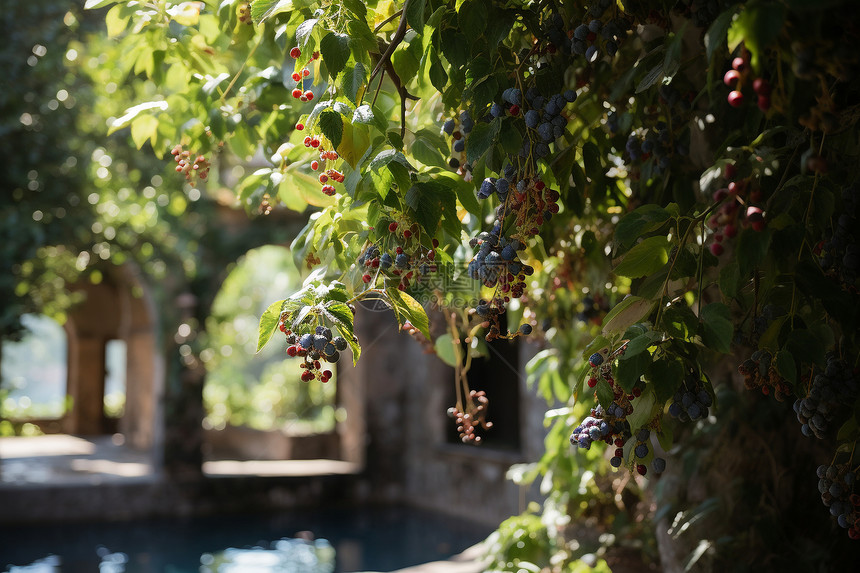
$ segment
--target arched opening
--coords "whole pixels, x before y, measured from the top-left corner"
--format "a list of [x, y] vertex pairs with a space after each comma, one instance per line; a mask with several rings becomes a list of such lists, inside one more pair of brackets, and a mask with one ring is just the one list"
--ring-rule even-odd
[[270, 245], [250, 250], [233, 265], [214, 301], [211, 314], [207, 320], [205, 344], [199, 356], [208, 369], [203, 394], [206, 416], [203, 422], [205, 431], [204, 472], [218, 475], [226, 466], [221, 461], [336, 459], [340, 458], [337, 422], [344, 412], [337, 406], [337, 374], [328, 383], [300, 381], [301, 369], [297, 360], [285, 360], [285, 345], [275, 339], [256, 355], [259, 317], [270, 303], [301, 287], [301, 277], [287, 248]]
[[37, 483], [95, 483], [131, 477], [154, 476], [159, 465], [162, 434], [162, 408], [159, 398], [163, 381], [163, 361], [156, 351], [157, 345], [154, 312], [143, 285], [127, 266], [106, 268], [70, 288], [81, 295], [81, 302], [68, 310], [66, 323], [62, 326], [46, 317], [23, 317], [28, 331], [21, 342], [4, 342], [0, 363], [3, 383], [0, 387], [0, 407], [3, 421], [0, 425], [0, 457], [3, 483], [14, 485]]

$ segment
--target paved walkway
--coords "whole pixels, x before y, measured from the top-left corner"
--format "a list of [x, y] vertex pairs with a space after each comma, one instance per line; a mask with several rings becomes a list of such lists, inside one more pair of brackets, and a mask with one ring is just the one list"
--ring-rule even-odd
[[155, 474], [150, 454], [125, 447], [119, 437], [103, 436], [86, 438], [60, 434], [29, 437], [0, 437], [0, 487], [36, 486], [99, 485], [114, 483], [154, 479]]

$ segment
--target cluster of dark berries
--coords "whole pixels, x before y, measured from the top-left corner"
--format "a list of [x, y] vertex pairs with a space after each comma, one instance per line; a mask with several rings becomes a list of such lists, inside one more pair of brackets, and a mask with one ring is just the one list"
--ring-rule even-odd
[[[304, 68], [294, 72], [291, 77], [295, 81], [299, 84], [292, 90], [291, 94], [294, 98], [304, 102], [310, 101], [314, 99], [314, 94], [310, 89], [304, 90], [304, 81], [310, 74], [310, 69]], [[297, 47], [293, 47], [290, 51], [290, 56], [294, 59], [298, 59], [301, 55], [301, 50]], [[317, 59], [319, 56], [319, 52], [313, 52], [313, 59]]]
[[841, 193], [842, 203], [842, 209], [827, 238], [818, 245], [816, 249], [822, 269], [830, 275], [852, 286], [860, 273], [860, 222], [857, 217], [860, 212], [860, 186], [853, 184], [843, 188]]
[[[525, 97], [528, 109], [523, 116], [526, 127], [530, 130], [527, 137], [523, 137], [523, 144], [519, 152], [519, 157], [525, 159], [543, 159], [550, 154], [549, 144], [554, 142], [564, 134], [569, 119], [564, 113], [566, 105], [575, 101], [577, 97], [576, 91], [570, 90], [546, 97], [537, 88], [531, 87], [526, 92]], [[517, 100], [521, 97], [520, 90], [512, 88]]]
[[[611, 57], [617, 53], [619, 45], [625, 36], [630, 27], [630, 22], [620, 17], [615, 16], [616, 11], [606, 11], [615, 3], [610, 0], [599, 0], [590, 3], [586, 17], [589, 21], [580, 23], [573, 31], [570, 43], [570, 55], [583, 55], [588, 63], [595, 63], [604, 53]], [[610, 16], [604, 23], [604, 15]], [[566, 47], [566, 43], [562, 45]]]
[[693, 421], [706, 418], [709, 414], [709, 409], [713, 403], [712, 395], [703, 387], [699, 378], [691, 375], [686, 377], [681, 388], [673, 395], [673, 400], [668, 409], [668, 414], [682, 422]]
[[251, 25], [252, 23], [251, 13], [250, 6], [250, 2], [243, 2], [238, 5], [237, 10], [237, 14], [239, 22], [246, 25]]
[[521, 336], [526, 336], [532, 333], [533, 329], [530, 323], [523, 323], [516, 331], [502, 334], [501, 329], [500, 318], [506, 311], [505, 302], [510, 298], [497, 296], [489, 301], [481, 299], [474, 309], [474, 313], [481, 321], [480, 326], [486, 330], [485, 340], [489, 342], [503, 337], [507, 339], [511, 339]]
[[855, 540], [860, 539], [860, 495], [852, 493], [857, 476], [856, 468], [852, 470], [849, 463], [841, 464], [834, 463], [828, 466], [822, 465], [818, 466], [816, 474], [819, 478], [818, 487], [823, 504], [828, 507], [832, 516], [836, 517], [839, 526], [848, 530], [848, 536]]
[[177, 165], [175, 168], [176, 172], [183, 173], [187, 182], [193, 187], [195, 184], [195, 177], [201, 180], [206, 180], [210, 169], [210, 164], [204, 155], [198, 155], [192, 160], [192, 154], [189, 150], [184, 150], [182, 144], [177, 144], [172, 148], [171, 152]]
[[456, 421], [459, 437], [463, 443], [480, 444], [482, 439], [476, 432], [476, 428], [480, 426], [484, 430], [488, 430], [493, 426], [492, 422], [488, 422], [486, 418], [488, 411], [489, 401], [484, 391], [479, 391], [471, 390], [464, 407], [465, 413], [455, 406], [448, 410], [448, 415]]
[[286, 336], [288, 346], [286, 350], [287, 355], [291, 357], [299, 357], [304, 358], [301, 367], [305, 370], [302, 374], [301, 379], [306, 382], [316, 379], [327, 382], [333, 375], [331, 370], [323, 370], [321, 360], [330, 363], [336, 363], [340, 357], [340, 352], [346, 350], [348, 346], [347, 340], [341, 336], [334, 337], [330, 328], [321, 325], [317, 326], [314, 333], [309, 332], [301, 334], [292, 332], [282, 320], [279, 324], [279, 328]]
[[405, 292], [411, 283], [416, 283], [437, 270], [435, 259], [438, 240], [434, 238], [431, 243], [433, 248], [429, 249], [423, 246], [418, 239], [418, 228], [416, 224], [410, 228], [406, 228], [398, 236], [397, 231], [403, 227], [396, 222], [391, 222], [388, 227], [390, 233], [389, 237], [402, 237], [403, 242], [395, 247], [391, 252], [383, 251], [375, 244], [370, 245], [359, 257], [357, 261], [358, 267], [362, 272], [362, 281], [366, 284], [375, 284], [378, 278], [398, 281], [398, 289]]
[[[635, 180], [650, 178], [652, 173], [661, 174], [669, 169], [674, 156], [689, 156], [689, 127], [692, 110], [692, 101], [695, 95], [691, 90], [682, 91], [673, 85], [662, 85], [658, 87], [659, 105], [648, 106], [641, 126], [630, 132], [632, 116], [619, 108], [609, 111], [607, 115], [606, 126], [612, 136], [628, 134], [624, 146], [625, 152], [622, 156], [628, 166], [631, 178]], [[620, 145], [622, 140], [618, 140], [615, 145]]]
[[766, 396], [772, 393], [775, 399], [780, 402], [784, 401], [792, 392], [791, 386], [778, 372], [773, 361], [773, 356], [768, 350], [757, 350], [738, 367], [738, 372], [744, 376], [745, 387], [749, 390], [759, 389]]
[[793, 406], [796, 413], [798, 421], [802, 424], [801, 431], [804, 436], [825, 439], [832, 420], [843, 405], [853, 403], [858, 393], [858, 385], [855, 373], [845, 361], [830, 353], [827, 357], [827, 361], [825, 369], [814, 374], [811, 387], [807, 396], [796, 400]]
[[753, 79], [749, 59], [749, 53], [744, 49], [741, 55], [732, 60], [731, 68], [724, 75], [723, 80], [724, 84], [732, 89], [727, 98], [728, 103], [733, 107], [740, 108], [744, 102], [744, 95], [742, 91], [743, 85], [751, 80], [753, 90], [757, 97], [757, 105], [761, 111], [766, 112], [770, 109], [771, 105], [770, 97], [772, 89], [770, 83], [764, 78], [758, 77]]
[[467, 182], [471, 181], [471, 166], [466, 163], [465, 156], [466, 138], [474, 127], [474, 122], [468, 110], [460, 111], [458, 119], [452, 118], [445, 121], [442, 128], [442, 132], [453, 138], [451, 157], [449, 160], [449, 165], [452, 169], [456, 169], [458, 174], [463, 177]]

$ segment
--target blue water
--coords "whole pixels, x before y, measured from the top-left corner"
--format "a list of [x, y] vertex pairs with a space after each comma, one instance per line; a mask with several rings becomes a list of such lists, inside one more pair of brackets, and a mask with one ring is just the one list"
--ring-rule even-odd
[[[48, 558], [45, 566], [28, 570], [70, 573], [100, 571], [104, 573], [201, 573], [201, 565], [223, 560], [227, 548], [259, 550], [239, 555], [246, 560], [260, 559], [275, 562], [272, 550], [280, 539], [300, 537], [309, 531], [316, 539], [325, 539], [335, 549], [335, 572], [366, 571], [389, 571], [447, 558], [482, 540], [491, 532], [490, 528], [432, 512], [398, 507], [361, 507], [295, 511], [284, 513], [229, 515], [191, 518], [154, 519], [108, 523], [73, 523], [0, 527], [0, 566], [4, 572]], [[291, 571], [287, 568], [231, 568], [230, 571]]]

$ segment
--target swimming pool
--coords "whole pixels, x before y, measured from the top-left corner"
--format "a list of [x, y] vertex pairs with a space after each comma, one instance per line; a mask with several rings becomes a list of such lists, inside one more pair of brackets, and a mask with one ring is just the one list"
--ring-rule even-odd
[[[326, 540], [335, 551], [335, 572], [364, 571], [389, 571], [450, 557], [481, 541], [491, 532], [491, 528], [433, 512], [409, 508], [385, 506], [381, 507], [333, 508], [260, 514], [225, 515], [189, 518], [170, 518], [115, 522], [69, 523], [0, 527], [0, 565], [7, 571], [48, 558], [59, 563], [54, 567], [50, 562], [28, 571], [73, 573], [95, 571], [103, 573], [201, 573], [201, 566], [222, 557], [226, 549], [275, 548], [278, 540], [297, 537], [301, 532], [310, 532], [315, 538]], [[243, 555], [249, 561], [259, 557], [259, 565], [245, 570], [263, 572], [292, 571], [275, 565], [265, 569], [264, 563], [275, 564], [274, 557], [266, 551]]]

